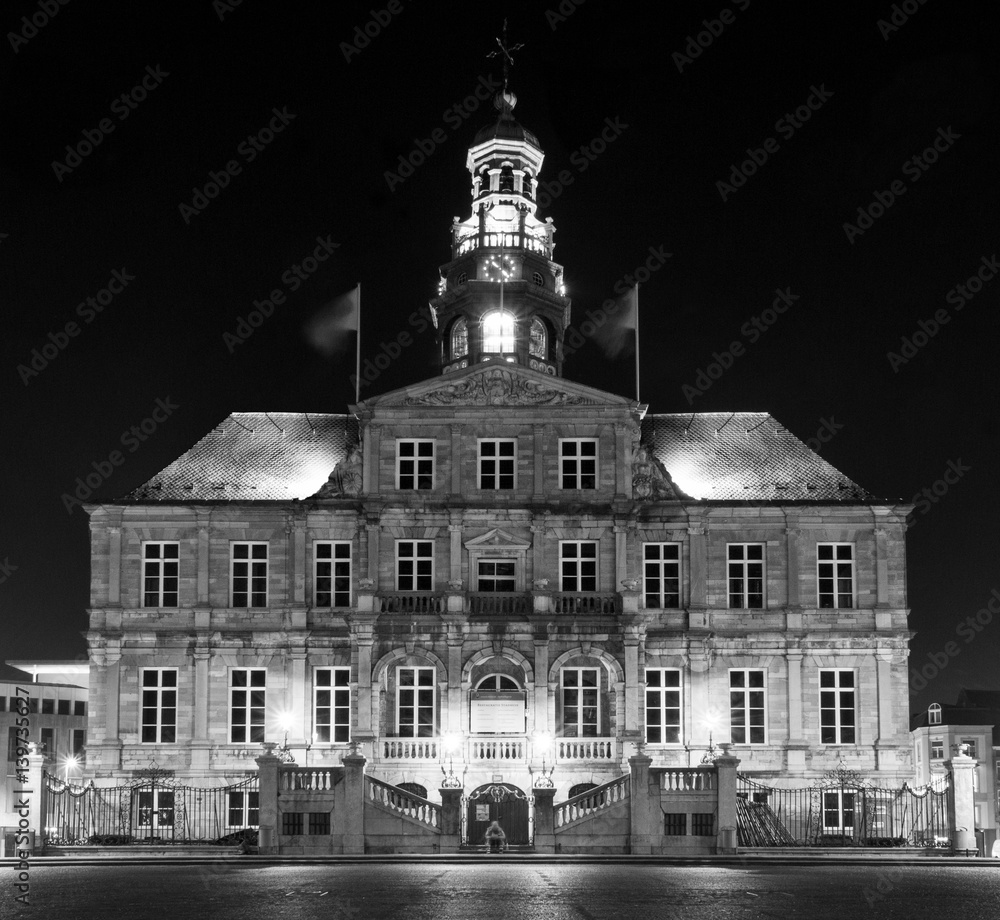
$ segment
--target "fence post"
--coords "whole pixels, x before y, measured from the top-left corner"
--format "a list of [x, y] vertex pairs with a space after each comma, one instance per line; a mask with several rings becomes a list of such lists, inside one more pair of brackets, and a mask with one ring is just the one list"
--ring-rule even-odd
[[945, 763], [950, 775], [949, 792], [951, 824], [952, 853], [968, 850], [978, 851], [975, 833], [974, 772], [978, 762], [965, 754], [958, 753]]
[[440, 791], [442, 800], [441, 823], [440, 852], [448, 850], [458, 850], [461, 843], [461, 802], [464, 790], [462, 788], [442, 787]]
[[718, 825], [717, 854], [736, 855], [738, 845], [737, 826], [737, 768], [741, 761], [730, 754], [724, 746], [724, 753], [715, 760], [717, 787], [717, 815]]
[[279, 852], [278, 804], [278, 777], [281, 760], [273, 753], [276, 743], [264, 743], [265, 752], [256, 759], [259, 775], [259, 823], [258, 850], [261, 855], [274, 854]]
[[652, 850], [652, 816], [653, 810], [660, 814], [659, 804], [650, 793], [649, 780], [649, 770], [652, 760], [648, 755], [638, 754], [629, 758], [630, 772], [630, 851], [633, 855], [640, 854], [650, 854]]
[[554, 804], [555, 788], [534, 787], [533, 792], [535, 801], [534, 828], [534, 848], [537, 853], [556, 853], [554, 827]]
[[[25, 788], [12, 790], [16, 800], [27, 800], [28, 819], [29, 823], [28, 832], [34, 835], [33, 848], [30, 844], [22, 849], [31, 849], [34, 854], [44, 853], [45, 839], [46, 815], [49, 795], [45, 773], [47, 759], [38, 743], [31, 743], [29, 747], [28, 764], [28, 783]], [[22, 809], [18, 808], [19, 818]], [[23, 826], [19, 821], [19, 828]]]
[[365, 850], [365, 831], [364, 820], [365, 798], [365, 777], [364, 770], [367, 760], [361, 753], [350, 753], [343, 757], [345, 772], [344, 784], [345, 788], [344, 799], [345, 806], [343, 848], [344, 854], [363, 854]]

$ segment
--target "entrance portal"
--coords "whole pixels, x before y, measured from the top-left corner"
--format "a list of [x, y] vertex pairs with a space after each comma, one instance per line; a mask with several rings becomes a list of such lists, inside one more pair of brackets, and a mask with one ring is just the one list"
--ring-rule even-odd
[[492, 783], [478, 787], [467, 797], [467, 842], [473, 845], [484, 843], [486, 831], [491, 822], [497, 820], [504, 831], [508, 845], [528, 845], [532, 842], [529, 824], [529, 797], [524, 791], [508, 783]]

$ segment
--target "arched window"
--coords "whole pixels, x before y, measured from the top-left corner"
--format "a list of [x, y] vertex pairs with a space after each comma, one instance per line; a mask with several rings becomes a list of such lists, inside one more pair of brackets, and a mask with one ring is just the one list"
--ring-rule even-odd
[[451, 339], [451, 356], [453, 360], [464, 356], [468, 354], [468, 333], [466, 319], [459, 317], [452, 326]]
[[509, 165], [505, 165], [500, 169], [499, 186], [499, 191], [502, 192], [512, 193], [514, 190], [514, 179], [512, 167]]
[[941, 724], [942, 718], [942, 712], [941, 705], [937, 703], [933, 703], [928, 708], [928, 723], [934, 725]]
[[532, 179], [530, 173], [525, 172], [522, 179], [522, 193], [527, 197], [532, 197]]
[[483, 678], [476, 687], [477, 690], [492, 691], [519, 691], [520, 688], [514, 679], [506, 675], [500, 674], [492, 674]]
[[597, 784], [590, 782], [585, 782], [583, 783], [579, 783], [570, 788], [567, 798], [572, 798], [578, 795], [584, 794], [592, 789], [597, 788]]
[[468, 279], [467, 272], [461, 272], [456, 279], [456, 284], [461, 285], [465, 284]]
[[426, 799], [428, 795], [427, 788], [418, 783], [406, 782], [398, 784], [398, 788], [404, 791], [420, 797]]
[[547, 356], [547, 333], [544, 323], [537, 317], [532, 319], [530, 330], [529, 352], [532, 357], [540, 358], [544, 360]]
[[535, 284], [539, 286], [544, 286], [544, 279], [541, 273], [536, 271], [534, 272], [532, 277]]
[[515, 351], [515, 323], [514, 318], [510, 313], [496, 311], [483, 316], [483, 351], [489, 353], [509, 353]]
[[488, 167], [483, 167], [480, 174], [480, 194], [487, 194], [491, 189], [491, 179], [490, 172]]

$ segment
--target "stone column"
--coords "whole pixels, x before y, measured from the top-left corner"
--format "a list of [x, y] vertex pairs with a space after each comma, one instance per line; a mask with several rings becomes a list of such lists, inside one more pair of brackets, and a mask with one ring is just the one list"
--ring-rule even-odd
[[380, 494], [380, 464], [381, 438], [381, 426], [376, 424], [370, 424], [365, 429], [364, 440], [363, 489], [363, 493], [374, 498]]
[[373, 608], [374, 597], [369, 594], [359, 594], [357, 611], [347, 615], [351, 637], [351, 642], [357, 651], [357, 718], [355, 731], [351, 734], [354, 739], [362, 742], [374, 740], [375, 735], [373, 721], [372, 652], [374, 637], [374, 630], [377, 614]]
[[787, 561], [787, 606], [786, 623], [788, 628], [797, 629], [802, 628], [801, 597], [801, 574], [800, 541], [801, 531], [795, 527], [787, 527], [785, 532]]
[[363, 854], [365, 850], [364, 810], [365, 802], [365, 777], [364, 773], [366, 758], [360, 754], [348, 754], [342, 758], [345, 770], [344, 787], [343, 844], [343, 854]]
[[122, 540], [121, 527], [116, 525], [108, 526], [109, 542], [109, 563], [108, 604], [112, 606], [119, 606], [121, 602], [121, 570]]
[[[534, 459], [533, 478], [533, 498], [538, 499], [545, 498], [545, 472], [544, 461], [545, 455], [544, 432], [544, 425], [536, 424], [533, 429], [533, 455]], [[541, 577], [540, 570], [536, 568], [534, 578]]]
[[259, 775], [259, 851], [261, 855], [272, 855], [279, 853], [278, 800], [278, 774], [281, 760], [273, 754], [275, 743], [267, 743], [265, 747], [265, 753], [256, 759]]
[[647, 755], [634, 755], [629, 758], [630, 778], [630, 854], [635, 855], [651, 854], [654, 829], [652, 821], [654, 814], [658, 816], [661, 812], [658, 796], [658, 786], [656, 787], [657, 795], [653, 795], [650, 786], [649, 768], [652, 761]]
[[365, 526], [367, 534], [368, 562], [367, 578], [371, 581], [376, 591], [379, 589], [379, 574], [380, 526], [377, 515], [369, 515]]
[[534, 639], [534, 733], [551, 732], [548, 716], [548, 682], [549, 660], [549, 638]]
[[689, 626], [693, 629], [708, 628], [707, 595], [707, 568], [706, 527], [703, 521], [694, 520], [689, 523], [688, 530], [689, 540], [690, 570]]
[[462, 489], [461, 485], [462, 479], [462, 426], [457, 424], [450, 425], [451, 439], [450, 447], [451, 457], [451, 476], [450, 491], [453, 496], [461, 496]]
[[464, 617], [455, 616], [453, 621], [449, 615], [447, 642], [448, 652], [447, 666], [448, 670], [447, 717], [446, 731], [459, 734], [463, 732], [462, 717], [466, 708], [462, 704], [462, 657], [464, 640], [461, 621]]
[[788, 676], [787, 685], [788, 725], [787, 752], [787, 767], [789, 771], [802, 773], [805, 769], [805, 755], [808, 745], [804, 736], [802, 697], [802, 668], [803, 652], [797, 648], [787, 648], [785, 656]]
[[966, 851], [971, 851], [970, 855], [977, 853], [977, 843], [975, 833], [975, 807], [974, 774], [978, 761], [966, 755], [958, 754], [945, 763], [950, 775], [949, 794], [949, 809], [952, 819], [951, 835], [953, 855], [964, 855]]
[[191, 768], [196, 771], [207, 771], [210, 766], [210, 758], [211, 740], [209, 736], [210, 678], [210, 662], [212, 651], [206, 646], [199, 645], [193, 650], [194, 702], [194, 734], [191, 740]]
[[[631, 438], [633, 431], [632, 427], [619, 423], [615, 428], [615, 452], [617, 460], [615, 491], [617, 495], [631, 497], [632, 493], [632, 459]], [[620, 574], [619, 581], [626, 576]]]
[[554, 828], [554, 804], [555, 788], [544, 788], [536, 787], [532, 790], [535, 802], [534, 807], [534, 848], [537, 853], [552, 853], [556, 852]]
[[736, 855], [738, 843], [737, 830], [737, 768], [741, 761], [728, 753], [728, 745], [723, 745], [723, 755], [719, 756], [715, 762], [717, 785], [717, 817], [718, 823], [717, 854]]
[[881, 756], [881, 748], [893, 748], [891, 741], [895, 733], [893, 715], [892, 660], [894, 651], [890, 648], [881, 648], [876, 650], [878, 713], [878, 736], [876, 740], [877, 768], [884, 770], [895, 769], [898, 765], [894, 759], [890, 763]]
[[[300, 607], [306, 604], [307, 562], [306, 529], [301, 520], [293, 518], [289, 521], [293, 529], [290, 542], [290, 559], [288, 560], [289, 570], [292, 575], [292, 595], [288, 602]], [[307, 624], [303, 619], [302, 628]]]
[[874, 532], [875, 540], [876, 588], [875, 607], [890, 607], [889, 584], [889, 574], [888, 563], [889, 559], [888, 542], [888, 530], [883, 527], [877, 527]]
[[[462, 583], [462, 542], [463, 528], [461, 511], [449, 511], [450, 554], [449, 583]], [[470, 585], [470, 590], [474, 590], [471, 586], [475, 584], [476, 574], [470, 571], [469, 575]]]
[[304, 645], [289, 647], [286, 659], [286, 679], [288, 683], [286, 690], [286, 703], [291, 722], [289, 744], [293, 747], [304, 747], [308, 739], [308, 733], [311, 722], [310, 708], [306, 702], [306, 650]]
[[642, 683], [639, 672], [639, 659], [645, 636], [645, 625], [631, 625], [623, 628], [623, 637], [625, 661], [625, 709], [624, 730], [627, 735], [632, 735], [637, 741], [641, 736], [640, 713], [640, 692]]
[[626, 581], [629, 575], [627, 568], [629, 527], [623, 523], [615, 523], [614, 527], [615, 541], [615, 577], [614, 588], [617, 592], [622, 590], [622, 583]]
[[461, 803], [464, 790], [460, 788], [440, 788], [442, 803], [442, 821], [440, 843], [440, 852], [457, 851], [461, 844]]

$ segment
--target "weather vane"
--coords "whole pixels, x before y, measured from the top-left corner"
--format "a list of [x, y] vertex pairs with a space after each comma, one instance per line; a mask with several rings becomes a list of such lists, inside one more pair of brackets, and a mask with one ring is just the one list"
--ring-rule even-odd
[[508, 84], [509, 70], [514, 64], [512, 53], [517, 51], [524, 47], [523, 43], [519, 43], [513, 46], [508, 46], [507, 41], [507, 20], [505, 17], [503, 28], [503, 38], [497, 38], [496, 40], [499, 50], [492, 52], [486, 56], [491, 59], [495, 57], [502, 56], [503, 62], [503, 74], [504, 80], [503, 87], [504, 93], [506, 93]]

